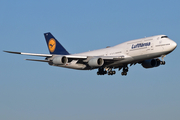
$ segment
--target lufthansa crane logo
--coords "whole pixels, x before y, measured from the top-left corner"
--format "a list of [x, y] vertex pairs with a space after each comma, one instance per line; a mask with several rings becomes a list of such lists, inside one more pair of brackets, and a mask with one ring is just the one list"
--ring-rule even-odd
[[56, 42], [54, 38], [52, 38], [49, 40], [48, 47], [50, 51], [50, 52], [54, 52], [54, 51], [56, 47]]

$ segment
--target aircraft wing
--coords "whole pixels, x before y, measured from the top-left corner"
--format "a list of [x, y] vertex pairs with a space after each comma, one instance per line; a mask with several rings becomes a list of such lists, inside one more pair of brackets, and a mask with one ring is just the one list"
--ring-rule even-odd
[[[95, 58], [102, 58], [107, 64], [111, 64], [117, 61], [120, 61], [125, 59], [124, 55], [120, 56], [93, 56], [77, 55], [61, 55], [67, 57], [68, 59], [75, 60], [79, 60], [80, 63], [88, 62], [90, 59]], [[32, 56], [47, 57], [59, 56], [60, 55], [52, 54], [45, 54], [29, 53], [21, 52], [7, 51], [3, 51], [5, 52], [15, 54], [28, 55]], [[32, 61], [45, 62], [49, 62], [48, 60], [44, 60], [30, 59], [24, 59], [27, 60]]]
[[[30, 53], [19, 52], [9, 51], [3, 51], [5, 52], [15, 54], [27, 55], [32, 56], [46, 57], [58, 56], [60, 55], [52, 54], [44, 54]], [[85, 56], [73, 55], [61, 55], [71, 59], [77, 59], [75, 60], [82, 59], [86, 59], [89, 57]], [[35, 60], [31, 59], [27, 59], [26, 60], [34, 61], [37, 61]], [[46, 61], [42, 61], [43, 62], [48, 62]], [[40, 61], [42, 60], [36, 60], [39, 61]]]
[[75, 59], [87, 59], [88, 57], [89, 56], [85, 56], [73, 55], [62, 55], [65, 56], [68, 58]]
[[124, 59], [124, 55], [120, 56], [98, 56], [101, 58], [105, 60], [123, 60]]
[[52, 57], [52, 55], [50, 54], [43, 54], [29, 53], [19, 52], [7, 51], [3, 51], [5, 52], [15, 54], [27, 55], [34, 56], [47, 57]]
[[[30, 53], [19, 52], [9, 51], [3, 51], [5, 52], [15, 54], [27, 55], [34, 56], [47, 57], [52, 57], [54, 55], [55, 56], [59, 56], [55, 54], [44, 54]], [[86, 59], [87, 57], [88, 56], [83, 56], [69, 55], [63, 55], [61, 56], [66, 56], [67, 58], [78, 59]]]
[[[89, 56], [81, 55], [83, 56], [79, 55], [63, 55], [61, 56], [66, 56], [67, 58], [76, 59], [85, 59], [90, 58], [97, 57], [101, 58], [105, 60], [119, 60], [124, 58], [123, 54], [122, 56]], [[57, 56], [59, 55], [53, 54], [44, 54], [30, 53], [21, 52], [7, 51], [2, 51], [5, 52], [15, 54], [28, 55], [33, 56], [48, 57], [52, 57], [53, 55]]]

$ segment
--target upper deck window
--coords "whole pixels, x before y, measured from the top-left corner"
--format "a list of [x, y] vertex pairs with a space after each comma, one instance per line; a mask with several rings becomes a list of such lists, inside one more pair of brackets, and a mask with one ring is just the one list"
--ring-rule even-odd
[[168, 38], [168, 36], [163, 36], [160, 38]]

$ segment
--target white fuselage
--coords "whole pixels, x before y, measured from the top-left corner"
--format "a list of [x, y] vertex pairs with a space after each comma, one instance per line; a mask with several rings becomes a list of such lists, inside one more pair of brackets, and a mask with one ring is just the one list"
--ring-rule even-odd
[[[106, 57], [107, 56], [123, 56], [124, 60], [122, 60], [115, 62], [110, 65], [107, 66], [110, 66], [117, 67], [122, 65], [125, 64], [137, 63], [142, 61], [158, 57], [165, 55], [171, 52], [176, 48], [177, 44], [172, 40], [167, 37], [168, 36], [162, 35], [156, 35], [158, 36], [154, 36], [140, 39], [133, 40], [119, 44], [115, 46], [107, 48], [92, 51], [76, 54], [73, 55], [78, 56], [91, 56], [95, 57], [102, 56]], [[87, 69], [85, 64], [77, 64], [77, 62], [78, 61], [74, 60], [69, 63], [65, 65], [59, 65], [57, 66], [63, 67], [75, 69], [81, 69], [79, 70]]]

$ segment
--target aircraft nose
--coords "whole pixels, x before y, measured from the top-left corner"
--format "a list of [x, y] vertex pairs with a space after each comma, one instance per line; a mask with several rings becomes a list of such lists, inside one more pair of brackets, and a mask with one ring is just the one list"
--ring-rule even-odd
[[172, 40], [171, 45], [173, 48], [174, 50], [177, 46], [177, 43], [173, 41]]

